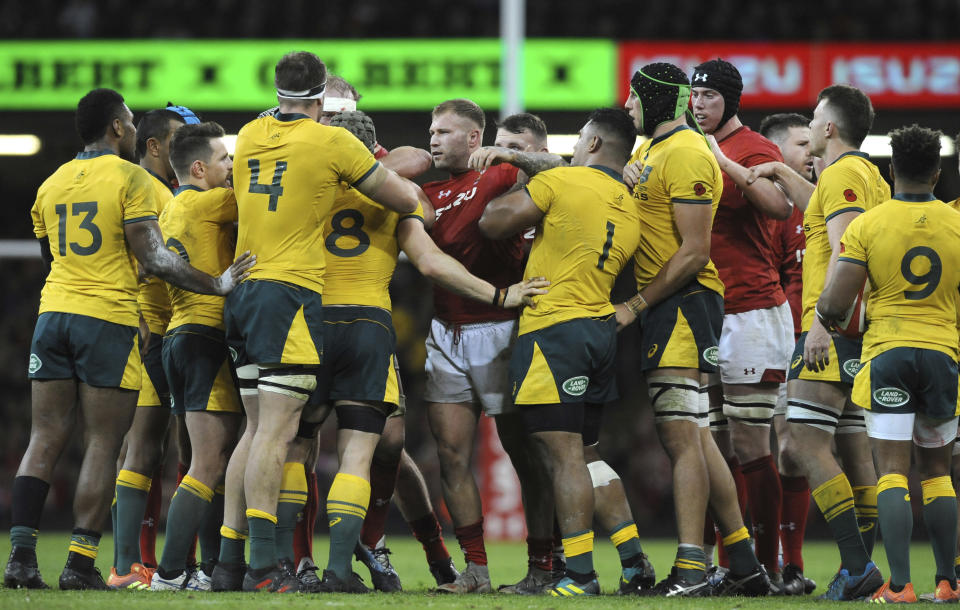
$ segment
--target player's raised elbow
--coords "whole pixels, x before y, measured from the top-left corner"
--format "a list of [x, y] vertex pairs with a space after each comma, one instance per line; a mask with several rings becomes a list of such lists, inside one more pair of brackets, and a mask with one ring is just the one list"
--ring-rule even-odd
[[793, 210], [792, 204], [784, 198], [775, 202], [765, 210], [766, 215], [776, 220], [781, 221], [789, 219], [791, 217]]

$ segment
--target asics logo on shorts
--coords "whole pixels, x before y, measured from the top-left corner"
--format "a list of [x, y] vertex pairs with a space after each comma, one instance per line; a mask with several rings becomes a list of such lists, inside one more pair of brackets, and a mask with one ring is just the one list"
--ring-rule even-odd
[[859, 359], [851, 359], [844, 362], [842, 366], [843, 370], [850, 376], [855, 377], [859, 371], [861, 367], [861, 363]]
[[803, 357], [802, 355], [798, 355], [791, 364], [791, 368], [797, 368], [801, 366], [803, 362]]
[[336, 517], [336, 518], [329, 521], [328, 526], [328, 527], [332, 527], [336, 525], [342, 521], [342, 517]]
[[717, 346], [712, 346], [705, 349], [702, 355], [704, 360], [710, 364], [714, 366], [718, 364], [719, 360], [719, 350]]
[[565, 393], [572, 396], [581, 396], [586, 392], [589, 381], [588, 377], [584, 376], [575, 376], [563, 382], [562, 387]]
[[39, 357], [35, 354], [31, 352], [29, 360], [28, 371], [31, 374], [36, 372], [42, 367], [42, 363]]
[[649, 349], [647, 353], [647, 358], [652, 358], [656, 353], [658, 349], [658, 344], [653, 344]]
[[910, 399], [909, 393], [901, 389], [893, 387], [878, 388], [873, 393], [873, 400], [878, 404], [887, 407], [897, 407], [905, 405]]

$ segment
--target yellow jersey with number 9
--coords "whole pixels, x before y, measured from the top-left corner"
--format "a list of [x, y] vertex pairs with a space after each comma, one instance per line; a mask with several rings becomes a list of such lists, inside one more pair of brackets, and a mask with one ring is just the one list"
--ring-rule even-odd
[[304, 114], [281, 114], [253, 120], [240, 130], [235, 147], [233, 177], [239, 212], [237, 254], [248, 250], [257, 256], [257, 263], [251, 270], [249, 280], [267, 279], [286, 282], [322, 293], [326, 260], [323, 233], [340, 181], [356, 186], [370, 175], [379, 164], [356, 137], [343, 128], [321, 125]]
[[535, 307], [526, 307], [521, 312], [518, 331], [520, 335], [573, 319], [614, 314], [610, 294], [617, 276], [637, 248], [640, 237], [639, 207], [618, 172], [603, 166], [555, 167], [535, 175], [525, 187], [532, 201], [545, 215], [538, 226], [524, 273], [524, 279], [542, 276], [551, 282], [547, 294], [534, 297]]
[[[160, 218], [160, 224], [167, 248], [178, 254], [188, 263], [199, 270], [214, 276], [220, 275], [232, 263], [234, 249], [233, 224], [237, 219], [237, 204], [233, 189], [215, 188], [204, 191], [189, 184], [178, 189], [177, 194], [167, 205]], [[225, 297], [195, 293], [167, 284], [172, 310], [172, 315], [168, 329], [173, 329], [184, 324], [200, 324], [224, 330], [223, 311]]]
[[864, 212], [890, 198], [890, 189], [866, 153], [854, 151], [840, 156], [822, 172], [804, 214], [804, 230], [806, 242], [802, 273], [802, 297], [803, 309], [801, 327], [803, 331], [809, 331], [815, 317], [815, 306], [825, 286], [827, 269], [833, 251], [830, 245], [826, 225], [831, 218], [847, 212]]
[[842, 238], [839, 260], [866, 266], [870, 287], [867, 303], [867, 327], [863, 340], [862, 362], [866, 362], [882, 352], [897, 347], [913, 347], [940, 351], [956, 359], [958, 354], [958, 291], [960, 284], [960, 220], [960, 213], [930, 195], [896, 194], [894, 198], [867, 211], [851, 221]]
[[[634, 272], [638, 290], [648, 285], [680, 247], [681, 243], [674, 213], [675, 203], [711, 206], [711, 226], [722, 194], [723, 180], [721, 171], [703, 136], [684, 125], [669, 132], [644, 142], [632, 155], [629, 163], [641, 162], [639, 181], [632, 192], [640, 207], [641, 239], [635, 258]], [[725, 290], [714, 263], [710, 261], [697, 273], [696, 281], [723, 296]]]
[[36, 238], [48, 238], [53, 259], [50, 272], [42, 289], [39, 313], [52, 312], [81, 314], [123, 325], [137, 326], [139, 321], [137, 272], [125, 238], [124, 224], [157, 219], [157, 200], [151, 177], [144, 169], [107, 151], [85, 151], [61, 167], [41, 185], [31, 212]]
[[323, 244], [328, 256], [323, 297], [323, 305], [352, 305], [375, 306], [391, 311], [389, 285], [396, 265], [399, 248], [397, 238], [397, 226], [402, 219], [416, 218], [423, 223], [423, 209], [419, 203], [415, 212], [403, 216], [380, 205], [345, 183], [340, 183], [334, 205], [323, 232]]

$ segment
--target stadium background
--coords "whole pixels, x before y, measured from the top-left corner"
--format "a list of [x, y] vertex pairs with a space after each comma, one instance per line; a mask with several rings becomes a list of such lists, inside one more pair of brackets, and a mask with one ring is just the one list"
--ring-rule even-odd
[[[181, 0], [163, 0], [136, 5], [118, 0], [0, 0], [0, 147], [15, 146], [2, 135], [33, 134], [40, 148], [30, 155], [0, 155], [0, 240], [32, 240], [29, 212], [38, 184], [80, 148], [72, 122], [76, 100], [91, 87], [108, 86], [121, 90], [136, 115], [170, 101], [188, 106], [234, 133], [260, 110], [272, 105], [272, 65], [286, 50], [313, 50], [364, 94], [359, 106], [375, 119], [380, 142], [388, 148], [407, 144], [428, 148], [429, 109], [443, 99], [462, 96], [477, 100], [489, 114], [485, 143], [492, 143], [501, 90], [498, 0], [356, 2], [287, 1], [279, 12], [273, 4], [218, 0], [199, 5]], [[810, 113], [818, 89], [834, 81], [855, 84], [871, 95], [878, 112], [873, 135], [913, 122], [943, 130], [951, 139], [960, 129], [960, 3], [953, 0], [821, 0], [803, 3], [760, 3], [743, 0], [677, 0], [636, 5], [612, 0], [531, 2], [527, 9], [522, 83], [527, 109], [540, 115], [554, 134], [576, 134], [590, 108], [623, 103], [626, 79], [634, 66], [662, 58], [688, 68], [718, 54], [738, 65], [745, 78], [745, 92], [740, 115], [745, 124], [757, 129], [761, 118], [774, 110]], [[673, 519], [669, 464], [654, 434], [645, 391], [637, 374], [634, 327], [621, 336], [618, 380], [623, 398], [607, 408], [601, 440], [604, 457], [622, 475], [642, 537], [672, 535]], [[39, 259], [23, 255], [17, 242], [0, 241], [0, 415], [0, 528], [9, 527], [9, 488], [29, 434], [29, 390], [25, 370], [43, 275]], [[440, 507], [436, 454], [422, 410], [424, 339], [431, 314], [428, 284], [408, 265], [400, 265], [392, 289], [400, 362], [408, 399], [407, 448], [422, 468]], [[80, 453], [78, 441], [62, 457], [44, 517], [43, 529], [67, 528]], [[508, 465], [492, 446], [481, 444], [486, 510], [511, 509], [519, 502]], [[937, 196], [944, 200], [960, 196], [956, 152], [948, 148]], [[335, 456], [327, 451], [317, 470], [329, 480], [335, 471]], [[502, 535], [518, 534], [515, 520], [491, 526]], [[389, 531], [406, 532], [397, 511], [392, 511]], [[818, 515], [811, 522], [810, 535], [826, 534]], [[324, 434], [325, 447], [332, 448], [333, 435]], [[885, 172], [887, 158], [874, 157]], [[172, 449], [167, 473], [174, 474]]]

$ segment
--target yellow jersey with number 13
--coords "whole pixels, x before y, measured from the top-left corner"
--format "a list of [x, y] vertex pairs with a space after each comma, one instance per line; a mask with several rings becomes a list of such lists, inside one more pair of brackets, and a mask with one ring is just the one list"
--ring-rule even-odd
[[80, 314], [127, 326], [137, 326], [139, 321], [137, 272], [125, 238], [124, 224], [157, 219], [157, 200], [151, 177], [144, 169], [107, 151], [85, 151], [61, 167], [42, 184], [31, 212], [35, 236], [48, 238], [53, 259], [50, 272], [42, 289], [39, 313], [52, 312]]

